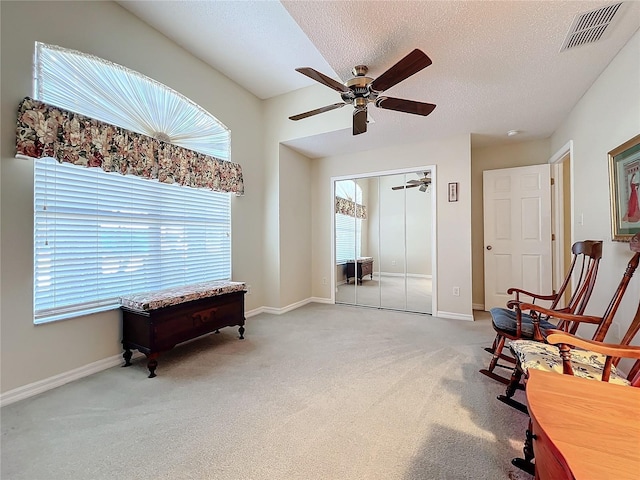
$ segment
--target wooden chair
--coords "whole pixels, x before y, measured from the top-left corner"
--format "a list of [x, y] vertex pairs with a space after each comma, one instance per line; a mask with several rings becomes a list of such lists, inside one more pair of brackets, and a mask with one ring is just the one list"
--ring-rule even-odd
[[[610, 344], [602, 342], [585, 340], [570, 334], [559, 331], [552, 331], [546, 339], [549, 344], [558, 345], [560, 356], [562, 360], [563, 374], [570, 375], [640, 388], [640, 347], [629, 345], [640, 328], [640, 303], [635, 317], [620, 344]], [[616, 368], [622, 358], [634, 358], [636, 361], [626, 376]], [[574, 354], [572, 360], [572, 350]]]
[[[629, 345], [640, 329], [640, 301], [634, 318], [620, 344], [610, 344], [592, 340], [585, 340], [565, 332], [553, 330], [548, 332], [547, 341], [550, 347], [557, 350], [555, 357], [550, 351], [545, 351], [537, 360], [540, 364], [541, 369], [598, 381], [603, 381], [625, 386], [640, 388], [640, 347]], [[535, 472], [533, 444], [532, 425], [531, 419], [526, 433], [523, 451], [525, 458], [514, 458], [511, 463], [533, 475]], [[637, 359], [626, 376], [616, 368], [622, 358]], [[528, 371], [533, 368], [534, 363], [529, 366]]]
[[[569, 324], [562, 319], [556, 324], [549, 322], [549, 313], [541, 319], [538, 313], [539, 322], [535, 324], [530, 313], [526, 313], [527, 308], [522, 308], [523, 296], [529, 297], [534, 300], [526, 305], [534, 305], [536, 301], [551, 301], [549, 311], [556, 312], [582, 314], [586, 308], [592, 293], [596, 278], [599, 264], [602, 256], [602, 241], [588, 240], [574, 243], [572, 247], [573, 258], [566, 276], [559, 290], [551, 295], [543, 295], [530, 292], [517, 288], [511, 288], [506, 291], [510, 295], [515, 294], [515, 298], [507, 303], [507, 308], [492, 308], [490, 312], [492, 317], [492, 325], [496, 333], [492, 347], [484, 349], [493, 354], [488, 369], [479, 370], [485, 375], [508, 385], [509, 379], [493, 372], [496, 367], [512, 369], [512, 366], [502, 365], [497, 362], [501, 359], [511, 363], [515, 363], [514, 359], [503, 354], [504, 345], [506, 340], [531, 339], [538, 341], [543, 341], [542, 329], [562, 329], [574, 334], [579, 324]], [[576, 285], [569, 300], [564, 307], [559, 307], [575, 274], [578, 274]]]
[[[591, 340], [602, 343], [613, 320], [631, 279], [640, 261], [640, 234], [636, 234], [630, 243], [630, 249], [634, 254], [628, 264], [620, 282], [603, 316], [601, 317], [572, 314], [543, 308], [532, 304], [521, 303], [521, 308], [530, 310], [534, 323], [538, 323], [537, 314], [556, 318], [568, 328], [546, 329], [550, 331], [562, 330], [566, 333], [575, 334], [576, 325], [583, 323], [594, 324], [598, 326]], [[556, 371], [561, 374], [561, 360], [559, 348], [544, 342], [520, 339], [511, 342], [510, 349], [517, 361], [504, 395], [498, 396], [499, 400], [527, 414], [526, 406], [512, 399], [523, 377], [526, 384], [526, 376], [529, 368]]]

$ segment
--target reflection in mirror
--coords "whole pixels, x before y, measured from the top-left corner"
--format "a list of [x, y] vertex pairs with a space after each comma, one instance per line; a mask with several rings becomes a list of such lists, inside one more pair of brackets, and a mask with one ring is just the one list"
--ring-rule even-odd
[[[335, 236], [336, 280], [336, 303], [356, 304], [356, 289], [358, 281], [361, 280], [362, 275], [358, 275], [358, 268], [360, 264], [356, 261], [361, 255], [362, 223], [366, 215], [366, 208], [363, 204], [361, 189], [355, 180], [341, 180], [335, 182]], [[353, 288], [349, 287], [351, 281]]]
[[380, 300], [379, 279], [375, 271], [378, 263], [374, 260], [378, 258], [376, 238], [377, 240], [379, 230], [376, 217], [372, 213], [372, 206], [376, 204], [376, 200], [378, 193], [378, 177], [358, 178], [356, 183], [361, 189], [363, 196], [363, 202], [367, 209], [367, 213], [366, 218], [362, 220], [361, 251], [358, 268], [360, 279], [356, 287], [356, 304], [365, 306], [380, 307]]
[[405, 259], [406, 255], [405, 244], [405, 213], [406, 189], [393, 190], [393, 187], [405, 185], [405, 174], [384, 176], [380, 178], [380, 190], [378, 206], [380, 229], [379, 240], [380, 262], [381, 296], [381, 306], [385, 308], [401, 310], [406, 310], [406, 270]]
[[376, 176], [335, 181], [335, 201], [336, 303], [341, 303], [425, 313], [431, 313], [432, 296], [431, 245], [432, 219], [430, 172], [421, 172]]
[[408, 311], [432, 313], [432, 267], [431, 260], [432, 250], [431, 245], [432, 219], [431, 192], [430, 181], [427, 185], [425, 173], [421, 171], [419, 175], [407, 175], [407, 181], [417, 180], [422, 183], [417, 187], [405, 188], [406, 196], [406, 222], [407, 286], [406, 290]]

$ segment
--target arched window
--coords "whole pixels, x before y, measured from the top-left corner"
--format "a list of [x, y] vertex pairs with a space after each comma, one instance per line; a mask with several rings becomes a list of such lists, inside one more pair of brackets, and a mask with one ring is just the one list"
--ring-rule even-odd
[[230, 130], [208, 112], [181, 94], [158, 82], [132, 70], [97, 57], [72, 50], [36, 42], [35, 57], [34, 98], [43, 102], [176, 145], [224, 160], [230, 160]]
[[[202, 281], [231, 279], [231, 225], [230, 194], [205, 188], [192, 188], [130, 174], [124, 175], [98, 168], [80, 168], [59, 152], [62, 147], [56, 147], [57, 157], [35, 159], [34, 201], [34, 322], [41, 323], [119, 307], [120, 295], [153, 290]], [[213, 163], [230, 159], [230, 132], [224, 125], [203, 109], [180, 94], [153, 80], [116, 64], [79, 52], [37, 43], [34, 64], [34, 100], [115, 126], [154, 138], [162, 150], [176, 145], [206, 155]]]

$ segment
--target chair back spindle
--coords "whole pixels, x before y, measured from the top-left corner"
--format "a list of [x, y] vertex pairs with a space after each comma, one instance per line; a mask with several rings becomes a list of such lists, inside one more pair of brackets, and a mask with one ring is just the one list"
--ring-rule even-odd
[[[616, 312], [621, 302], [625, 292], [632, 277], [640, 262], [640, 241], [630, 245], [631, 250], [636, 252], [629, 262], [625, 271], [622, 279], [603, 317], [604, 321], [600, 323], [592, 339], [596, 341], [603, 341], [610, 326], [614, 318]], [[634, 336], [637, 331], [637, 327], [633, 334]], [[640, 324], [639, 323], [638, 328], [640, 328]]]
[[[574, 271], [576, 271], [576, 264], [579, 263], [579, 273], [576, 283], [576, 287], [567, 303], [566, 307], [558, 309], [557, 305], [561, 298], [559, 294], [551, 308], [549, 309], [581, 315], [585, 311], [595, 285], [599, 263], [602, 257], [602, 241], [597, 241], [587, 240], [580, 242], [576, 242], [572, 247], [573, 258], [569, 270], [561, 287], [559, 292], [564, 292], [574, 276]], [[558, 325], [559, 330], [567, 331], [574, 334], [580, 324], [573, 322], [560, 321]]]

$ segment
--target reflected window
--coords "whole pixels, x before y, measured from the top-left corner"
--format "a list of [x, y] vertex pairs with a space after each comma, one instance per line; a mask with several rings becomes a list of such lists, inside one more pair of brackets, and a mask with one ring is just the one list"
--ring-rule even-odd
[[[349, 260], [353, 260], [361, 256], [362, 219], [336, 212], [335, 219], [336, 262], [341, 265]], [[358, 204], [362, 204], [362, 190], [354, 180], [335, 181], [335, 196], [349, 200]]]

